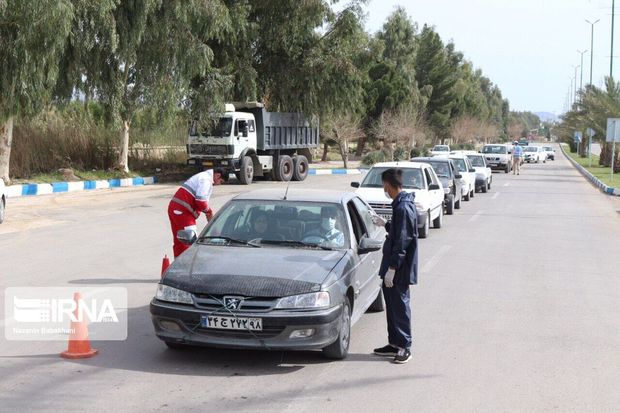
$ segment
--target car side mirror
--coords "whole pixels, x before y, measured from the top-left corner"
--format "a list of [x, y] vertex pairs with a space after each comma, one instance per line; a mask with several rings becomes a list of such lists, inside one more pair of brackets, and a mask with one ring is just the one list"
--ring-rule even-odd
[[358, 254], [365, 254], [371, 252], [377, 251], [381, 249], [383, 245], [383, 241], [374, 239], [367, 236], [364, 236], [361, 240], [358, 247]]
[[512, 151], [508, 151], [508, 154], [512, 154]]
[[468, 170], [470, 171], [468, 172], [473, 173], [477, 171], [473, 168], [472, 168]]
[[430, 185], [429, 186], [429, 190], [439, 190], [440, 188], [441, 187], [437, 184], [432, 184]]
[[360, 187], [360, 183], [358, 182], [351, 182], [350, 186], [354, 188], [358, 188]]
[[456, 174], [455, 177], [457, 179], [461, 179], [462, 177], [462, 175], [460, 174]]
[[197, 238], [196, 232], [195, 231], [190, 229], [189, 230], [185, 229], [187, 230], [179, 230], [177, 233], [177, 239], [184, 244], [189, 245], [191, 245], [196, 242]]

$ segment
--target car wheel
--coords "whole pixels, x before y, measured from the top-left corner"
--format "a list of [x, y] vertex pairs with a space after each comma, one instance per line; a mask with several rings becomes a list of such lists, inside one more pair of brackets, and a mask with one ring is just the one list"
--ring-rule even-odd
[[469, 201], [470, 199], [470, 193], [468, 190], [467, 195], [466, 195], [462, 198], [466, 201]]
[[4, 221], [5, 217], [6, 206], [5, 204], [6, 202], [4, 198], [0, 198], [0, 224]]
[[505, 169], [505, 173], [509, 173], [510, 171], [510, 167], [508, 164]]
[[253, 165], [253, 159], [249, 156], [244, 156], [242, 160], [240, 170], [239, 177], [242, 184], [247, 185], [251, 184], [253, 179], [254, 172]]
[[459, 201], [455, 201], [455, 209], [460, 209], [461, 207], [461, 201], [460, 196], [458, 200]]
[[382, 289], [379, 289], [379, 291], [376, 298], [370, 306], [369, 305], [368, 311], [375, 312], [381, 312], [385, 310], [385, 308], [383, 298], [383, 294]]
[[419, 230], [419, 233], [418, 237], [421, 238], [427, 238], [429, 234], [431, 221], [430, 216], [430, 210], [427, 215], [426, 222], [424, 226]]
[[481, 187], [482, 194], [483, 193], [487, 193], [488, 189], [488, 184], [486, 181]]
[[309, 170], [309, 166], [308, 161], [306, 157], [302, 155], [297, 155], [293, 160], [293, 175], [292, 179], [295, 181], [304, 181], [308, 174]]
[[433, 227], [437, 229], [441, 228], [443, 223], [443, 208], [439, 208], [440, 213], [439, 213], [438, 217], [433, 220]]
[[351, 309], [348, 297], [344, 297], [340, 329], [337, 340], [328, 346], [322, 349], [324, 356], [331, 359], [343, 359], [347, 357], [350, 342], [351, 322]]
[[470, 193], [470, 197], [473, 198], [475, 197], [475, 185], [474, 188], [471, 189]]
[[487, 185], [489, 191], [491, 188], [492, 180], [489, 180], [488, 184]]
[[277, 180], [280, 181], [287, 182], [291, 180], [293, 176], [294, 168], [293, 161], [291, 157], [287, 155], [283, 155], [278, 158], [277, 167], [275, 171], [276, 173], [275, 175]]
[[446, 206], [446, 214], [448, 215], [452, 215], [454, 212], [455, 205], [455, 201], [453, 196], [449, 196], [449, 201]]

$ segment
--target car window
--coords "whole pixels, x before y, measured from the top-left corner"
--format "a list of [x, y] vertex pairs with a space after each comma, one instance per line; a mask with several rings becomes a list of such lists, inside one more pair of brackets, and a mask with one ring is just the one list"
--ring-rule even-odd
[[467, 172], [468, 170], [467, 165], [464, 159], [460, 158], [455, 158], [457, 159], [453, 159], [453, 161], [460, 172]]
[[365, 228], [369, 236], [373, 236], [377, 232], [377, 228], [373, 222], [372, 217], [373, 216], [372, 209], [363, 201], [357, 197], [352, 200], [352, 201], [357, 211], [359, 216], [362, 220]]
[[428, 162], [432, 167], [437, 175], [437, 176], [442, 177], [449, 177], [450, 175], [450, 167], [449, 163], [445, 162], [435, 162], [429, 161], [431, 162]]
[[502, 145], [485, 145], [482, 150], [482, 153], [489, 154], [506, 154], [507, 152], [507, 147]]
[[351, 222], [355, 239], [354, 241], [357, 246], [364, 235], [368, 233], [362, 219], [357, 211], [353, 201], [350, 201], [347, 205], [348, 212], [351, 218]]
[[482, 156], [476, 155], [468, 155], [468, 158], [471, 163], [474, 167], [484, 167], [485, 165], [484, 159]]
[[429, 186], [433, 184], [433, 179], [429, 169], [425, 167], [424, 172], [425, 176], [427, 185], [426, 187], [428, 188]]
[[[419, 189], [423, 188], [423, 178], [421, 170], [418, 168], [402, 168], [403, 174], [403, 188], [408, 189]], [[360, 187], [382, 188], [383, 184], [381, 180], [381, 174], [386, 170], [391, 168], [389, 167], [374, 167], [369, 170], [361, 184]]]

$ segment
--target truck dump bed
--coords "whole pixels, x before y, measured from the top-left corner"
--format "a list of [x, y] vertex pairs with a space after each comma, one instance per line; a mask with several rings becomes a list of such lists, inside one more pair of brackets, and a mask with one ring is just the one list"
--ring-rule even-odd
[[292, 149], [313, 148], [319, 146], [319, 128], [318, 121], [313, 123], [304, 115], [300, 113], [289, 113], [267, 112], [262, 104], [258, 103], [249, 102], [247, 103], [234, 103], [236, 111], [252, 113], [256, 119], [257, 125], [257, 150], [281, 150]]

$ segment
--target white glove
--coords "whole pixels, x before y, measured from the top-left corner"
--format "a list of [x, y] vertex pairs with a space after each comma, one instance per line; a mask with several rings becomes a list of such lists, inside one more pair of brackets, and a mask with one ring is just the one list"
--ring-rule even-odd
[[392, 288], [394, 285], [395, 270], [390, 268], [386, 273], [384, 277], [384, 282], [386, 287], [388, 288]]
[[372, 222], [377, 226], [384, 227], [387, 221], [383, 218], [380, 216], [376, 214], [373, 214], [372, 217]]

